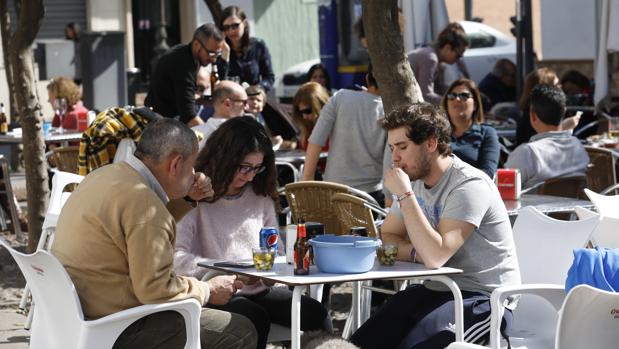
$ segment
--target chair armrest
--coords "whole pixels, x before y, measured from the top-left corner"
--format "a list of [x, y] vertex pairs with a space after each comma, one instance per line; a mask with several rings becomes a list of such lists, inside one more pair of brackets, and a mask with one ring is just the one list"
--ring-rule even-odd
[[561, 307], [564, 299], [566, 295], [565, 290], [563, 285], [551, 284], [521, 284], [523, 285], [506, 286], [497, 288], [492, 292], [490, 300], [491, 306], [490, 348], [500, 348], [500, 327], [505, 308], [503, 304], [508, 297], [516, 295], [525, 294], [537, 295], [544, 298], [552, 304], [558, 311]]
[[197, 343], [199, 348], [200, 316], [202, 307], [197, 300], [192, 298], [183, 300], [159, 304], [148, 304], [124, 310], [104, 317], [99, 319], [83, 322], [90, 332], [90, 336], [98, 338], [100, 342], [109, 342], [111, 347], [121, 333], [130, 325], [137, 320], [151, 314], [164, 311], [177, 311], [183, 316], [185, 321], [187, 334], [187, 343]]

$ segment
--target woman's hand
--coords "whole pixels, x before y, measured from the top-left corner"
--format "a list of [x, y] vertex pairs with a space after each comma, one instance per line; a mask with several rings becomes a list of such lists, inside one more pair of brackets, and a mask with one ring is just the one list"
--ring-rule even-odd
[[224, 61], [229, 62], [230, 52], [230, 48], [226, 41], [225, 40], [225, 33], [224, 35], [224, 39], [221, 44], [222, 56], [221, 56]]
[[205, 173], [197, 172], [194, 175], [194, 181], [190, 188], [188, 195], [192, 200], [198, 201], [203, 199], [212, 197], [215, 194], [212, 188], [211, 179], [204, 174]]

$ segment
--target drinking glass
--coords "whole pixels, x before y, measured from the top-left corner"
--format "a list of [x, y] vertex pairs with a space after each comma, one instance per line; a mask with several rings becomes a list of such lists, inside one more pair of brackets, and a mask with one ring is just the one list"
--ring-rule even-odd
[[53, 103], [53, 108], [56, 116], [57, 115], [58, 116], [59, 124], [60, 125], [58, 131], [60, 133], [64, 133], [63, 122], [67, 109], [67, 103], [65, 98], [56, 98]]
[[253, 247], [252, 250], [254, 264], [255, 268], [259, 271], [268, 271], [272, 269], [275, 259], [275, 249], [271, 248], [261, 247]]
[[610, 139], [611, 138], [619, 138], [619, 117], [610, 117], [608, 123], [608, 131]]

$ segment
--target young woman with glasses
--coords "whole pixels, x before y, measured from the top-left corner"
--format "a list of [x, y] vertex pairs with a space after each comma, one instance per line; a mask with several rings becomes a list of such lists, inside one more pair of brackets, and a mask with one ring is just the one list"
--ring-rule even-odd
[[238, 79], [239, 84], [245, 82], [251, 85], [261, 85], [267, 93], [272, 89], [274, 82], [274, 75], [271, 62], [271, 57], [268, 48], [263, 40], [249, 36], [249, 23], [243, 10], [237, 6], [229, 6], [223, 9], [219, 27], [225, 35], [226, 41], [230, 48], [230, 57], [227, 63], [222, 60], [218, 61], [218, 69], [223, 78]]
[[462, 160], [486, 173], [492, 179], [498, 167], [500, 148], [497, 134], [493, 127], [483, 124], [484, 116], [480, 93], [474, 81], [467, 79], [459, 79], [451, 84], [442, 100], [441, 105], [443, 109], [447, 114], [452, 128], [451, 148], [453, 153]]
[[[175, 259], [175, 269], [178, 274], [202, 278], [206, 275], [206, 269], [197, 266], [197, 262], [207, 259], [218, 259], [235, 260], [252, 258], [252, 247], [259, 247], [259, 232], [262, 227], [277, 227], [276, 207], [277, 193], [275, 158], [270, 139], [265, 130], [253, 117], [246, 116], [229, 119], [213, 132], [198, 157], [195, 169], [211, 177], [214, 195], [208, 202], [201, 202], [178, 223]], [[292, 292], [287, 288], [271, 288], [259, 282], [247, 285], [224, 306], [207, 305], [211, 307], [241, 314], [252, 320], [259, 334], [258, 348], [265, 348], [271, 322], [290, 327], [290, 315]], [[329, 329], [330, 319], [327, 312], [317, 300], [303, 296], [301, 303], [301, 330]]]

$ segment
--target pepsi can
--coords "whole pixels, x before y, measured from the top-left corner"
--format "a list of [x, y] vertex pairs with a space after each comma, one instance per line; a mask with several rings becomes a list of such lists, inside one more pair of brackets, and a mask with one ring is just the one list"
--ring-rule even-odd
[[259, 235], [260, 243], [260, 247], [271, 248], [275, 249], [277, 252], [279, 237], [278, 229], [273, 227], [263, 227], [260, 231], [260, 237]]

